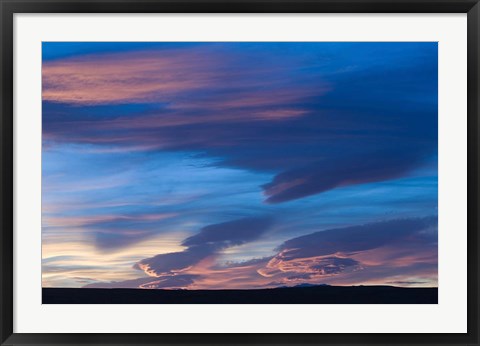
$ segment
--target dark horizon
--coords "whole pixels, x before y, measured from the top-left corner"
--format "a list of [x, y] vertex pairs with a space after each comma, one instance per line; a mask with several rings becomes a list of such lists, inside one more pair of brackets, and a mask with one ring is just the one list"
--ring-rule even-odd
[[387, 286], [317, 286], [307, 287], [280, 287], [265, 289], [249, 289], [199, 290], [177, 289], [145, 289], [105, 288], [101, 289], [93, 288], [43, 288], [42, 304], [438, 304], [438, 288], [411, 288]]
[[[292, 286], [282, 286], [263, 288], [238, 288], [240, 289], [228, 288], [224, 289], [220, 288], [199, 289], [179, 288], [147, 288], [153, 290], [162, 290], [166, 291], [175, 290], [200, 291], [235, 291], [256, 290], [254, 291], [263, 290], [272, 290], [276, 289], [297, 288], [320, 287], [387, 287], [407, 289], [414, 288], [425, 288], [429, 289], [434, 288], [438, 289], [438, 286], [432, 286], [410, 287], [390, 285], [365, 285], [361, 284], [355, 285], [339, 285], [317, 284], [299, 284]], [[146, 288], [122, 288], [108, 287], [98, 288], [85, 286], [77, 288], [73, 287], [62, 287], [42, 287], [45, 289], [86, 289], [109, 290], [146, 290]]]

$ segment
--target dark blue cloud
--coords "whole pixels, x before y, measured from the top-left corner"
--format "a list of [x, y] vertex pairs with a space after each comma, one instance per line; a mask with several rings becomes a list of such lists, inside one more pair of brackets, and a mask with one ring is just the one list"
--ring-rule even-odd
[[272, 225], [272, 220], [267, 217], [251, 217], [207, 226], [201, 229], [199, 233], [184, 240], [181, 245], [189, 247], [181, 252], [161, 254], [143, 260], [136, 264], [135, 268], [143, 270], [149, 274], [159, 276], [183, 270], [220, 251], [227, 248], [243, 244], [260, 238]]
[[229, 247], [243, 244], [250, 241], [257, 239], [272, 225], [272, 220], [269, 218], [263, 218], [251, 217], [207, 226], [201, 229], [199, 233], [186, 239], [182, 243], [183, 246], [191, 247], [209, 245], [221, 247]]
[[381, 147], [375, 152], [358, 153], [358, 156], [353, 156], [347, 160], [335, 157], [327, 158], [303, 167], [286, 171], [276, 176], [272, 182], [263, 186], [265, 193], [268, 197], [266, 202], [275, 203], [283, 202], [330, 190], [339, 187], [357, 184], [374, 182], [397, 178], [402, 176], [428, 158], [428, 154], [411, 148], [412, 152], [406, 149], [402, 151], [397, 148], [387, 148]]
[[215, 246], [204, 245], [202, 246], [198, 246], [192, 247], [180, 252], [160, 254], [153, 257], [144, 259], [133, 266], [137, 269], [143, 270], [148, 274], [153, 276], [168, 275], [172, 273], [187, 269], [189, 267], [214, 254], [220, 249]]
[[282, 258], [286, 260], [297, 258], [331, 255], [339, 252], [346, 253], [353, 253], [378, 248], [386, 245], [393, 246], [403, 243], [414, 242], [416, 245], [421, 244], [436, 244], [437, 238], [436, 227], [437, 229], [437, 217], [428, 217], [424, 218], [403, 219], [380, 222], [363, 225], [320, 231], [307, 235], [288, 240], [279, 247], [279, 251], [289, 250], [282, 254]]

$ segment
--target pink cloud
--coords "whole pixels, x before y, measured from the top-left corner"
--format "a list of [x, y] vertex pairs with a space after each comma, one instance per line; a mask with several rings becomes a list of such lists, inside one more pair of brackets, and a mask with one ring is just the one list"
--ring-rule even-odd
[[169, 97], [181, 91], [193, 90], [203, 88], [212, 84], [218, 76], [211, 71], [204, 72], [206, 68], [212, 64], [220, 64], [211, 60], [215, 58], [200, 49], [185, 55], [181, 51], [148, 51], [142, 52], [93, 55], [48, 62], [44, 63], [42, 68], [43, 84], [43, 100], [77, 104], [102, 104], [131, 102], [166, 101]]
[[[214, 233], [205, 229], [195, 236], [188, 238], [183, 243], [194, 247], [186, 251], [159, 255], [139, 262], [136, 267], [152, 277], [141, 282], [141, 288], [167, 288], [171, 277], [188, 277], [188, 284], [181, 287], [191, 289], [236, 289], [261, 288], [296, 285], [301, 283], [343, 285], [356, 285], [360, 284], [408, 286], [437, 286], [436, 218], [394, 220], [383, 222], [323, 231], [292, 239], [283, 244], [276, 255], [270, 258], [255, 259], [241, 263], [227, 263], [220, 265], [218, 261], [225, 246], [210, 248], [198, 247], [202, 244], [222, 240], [216, 238], [227, 236], [217, 229], [225, 230], [225, 224], [215, 225]], [[121, 283], [115, 283], [115, 287], [121, 287]]]
[[[311, 112], [299, 106], [305, 99], [324, 94], [329, 88], [316, 79], [314, 85], [292, 86], [288, 76], [282, 76], [282, 68], [259, 64], [253, 67], [243, 68], [238, 67], [239, 57], [214, 48], [197, 47], [188, 49], [155, 50], [132, 53], [98, 54], [45, 62], [43, 66], [43, 100], [80, 105], [139, 103], [155, 103], [163, 105], [161, 110], [127, 116], [119, 116], [106, 119], [86, 119], [64, 114], [53, 128], [45, 130], [44, 138], [53, 141], [66, 137], [73, 141], [115, 145], [128, 143], [134, 150], [147, 150], [170, 146], [169, 141], [156, 134], [154, 143], [146, 143], [144, 131], [169, 127], [216, 123], [238, 123], [254, 121], [282, 121], [310, 115]], [[107, 136], [92, 136], [91, 131], [110, 134]], [[75, 127], [75, 133], [70, 132]]]

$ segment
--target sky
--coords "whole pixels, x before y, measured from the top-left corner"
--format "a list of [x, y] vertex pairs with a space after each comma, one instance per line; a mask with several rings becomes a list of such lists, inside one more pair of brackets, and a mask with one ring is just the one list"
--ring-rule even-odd
[[437, 186], [437, 42], [163, 42], [43, 42], [42, 51], [42, 287], [154, 288], [171, 289], [255, 289], [311, 284], [352, 285], [437, 286]]

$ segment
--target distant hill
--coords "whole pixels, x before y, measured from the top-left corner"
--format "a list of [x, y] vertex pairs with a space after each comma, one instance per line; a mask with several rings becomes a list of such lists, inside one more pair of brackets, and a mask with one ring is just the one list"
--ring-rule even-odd
[[330, 286], [326, 284], [319, 284], [315, 285], [317, 284], [306, 283], [302, 283], [294, 286], [292, 287], [313, 287], [318, 286], [316, 287], [321, 286]]
[[337, 286], [319, 285], [306, 287], [300, 286], [269, 289], [239, 290], [159, 290], [137, 289], [104, 289], [82, 288], [43, 288], [42, 299], [42, 304], [438, 304], [438, 288], [404, 288], [389, 286]]

